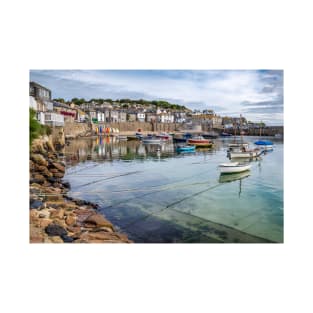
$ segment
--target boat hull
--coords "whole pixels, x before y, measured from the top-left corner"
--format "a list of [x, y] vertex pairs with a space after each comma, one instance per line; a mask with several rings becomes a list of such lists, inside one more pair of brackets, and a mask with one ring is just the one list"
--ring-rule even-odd
[[177, 147], [176, 150], [178, 152], [191, 152], [195, 151], [195, 146], [187, 146], [185, 147]]
[[194, 139], [190, 139], [187, 141], [188, 145], [193, 145], [197, 147], [210, 147], [214, 144], [208, 140], [200, 140]]
[[244, 172], [250, 170], [251, 166], [251, 165], [246, 164], [248, 165], [227, 166], [220, 166], [220, 170], [221, 174], [226, 174], [239, 173]]
[[239, 152], [229, 152], [229, 155], [231, 159], [236, 158], [250, 158], [257, 157], [261, 155], [261, 151], [257, 150], [259, 151], [255, 151]]
[[142, 143], [147, 144], [161, 144], [162, 140], [160, 139], [142, 139]]

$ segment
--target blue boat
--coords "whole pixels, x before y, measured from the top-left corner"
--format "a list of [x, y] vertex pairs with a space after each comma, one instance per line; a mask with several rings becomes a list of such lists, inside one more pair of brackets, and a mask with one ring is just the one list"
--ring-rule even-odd
[[220, 136], [225, 137], [232, 136], [232, 134], [224, 132], [223, 131], [220, 135]]
[[254, 142], [255, 145], [262, 146], [264, 151], [269, 151], [273, 150], [273, 143], [271, 141], [267, 140], [261, 140]]
[[254, 142], [254, 144], [259, 145], [266, 146], [273, 145], [273, 142], [266, 140], [261, 140]]
[[187, 146], [177, 146], [176, 151], [179, 152], [194, 152], [196, 147], [191, 145], [189, 147], [189, 145]]

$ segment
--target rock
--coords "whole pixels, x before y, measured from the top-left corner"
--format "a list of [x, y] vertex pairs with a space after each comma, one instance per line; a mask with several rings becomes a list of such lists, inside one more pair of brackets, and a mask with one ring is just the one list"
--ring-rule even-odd
[[50, 214], [51, 214], [49, 210], [47, 209], [42, 209], [39, 214], [39, 217], [42, 218], [50, 218]]
[[71, 211], [77, 208], [77, 205], [75, 203], [71, 202], [64, 202], [63, 208], [64, 206], [65, 210], [70, 211]]
[[63, 178], [64, 177], [64, 173], [56, 172], [58, 173], [53, 173], [53, 176], [59, 178]]
[[47, 207], [55, 208], [59, 208], [63, 206], [64, 205], [64, 201], [47, 201], [46, 204]]
[[43, 219], [39, 219], [39, 223], [38, 225], [43, 229], [45, 228], [52, 223], [53, 223], [53, 220], [49, 218], [41, 218]]
[[[47, 181], [53, 184], [53, 183], [57, 182], [57, 179], [54, 177], [47, 177]], [[52, 173], [51, 174], [52, 176]]]
[[34, 171], [35, 169], [35, 163], [31, 160], [29, 160], [29, 169], [30, 171]]
[[64, 173], [65, 171], [65, 167], [58, 163], [54, 162], [53, 165], [55, 168]]
[[55, 210], [51, 212], [51, 218], [54, 218], [63, 219], [64, 215], [64, 211], [66, 211], [62, 208]]
[[45, 197], [46, 200], [49, 201], [58, 201], [58, 200], [62, 201], [63, 198], [62, 195], [58, 194], [47, 194]]
[[58, 173], [59, 171], [55, 168], [49, 168], [50, 172], [53, 173]]
[[69, 215], [65, 218], [67, 219], [65, 220], [67, 225], [70, 226], [75, 225], [76, 223], [76, 216], [73, 214]]
[[49, 224], [45, 229], [45, 232], [50, 236], [58, 236], [67, 235], [67, 231], [62, 227], [61, 226], [54, 223], [51, 223], [53, 224]]
[[41, 139], [36, 139], [34, 140], [33, 140], [32, 144], [31, 149], [30, 149], [32, 153], [44, 153], [46, 152], [43, 146], [43, 143]]
[[55, 149], [51, 141], [52, 140], [48, 140], [46, 143], [47, 147], [49, 151], [53, 151], [54, 153]]
[[66, 235], [62, 235], [61, 237], [64, 242], [69, 243], [73, 242], [75, 240], [71, 237]]
[[33, 179], [31, 182], [31, 183], [35, 183], [42, 184], [45, 182], [45, 177], [43, 175], [39, 174], [35, 173], [37, 174], [34, 174]]
[[41, 229], [37, 227], [33, 226], [35, 225], [30, 225], [30, 243], [40, 243], [44, 242], [44, 236]]
[[36, 183], [37, 184], [42, 184], [44, 181], [41, 179], [39, 179], [31, 178], [29, 182], [30, 182], [30, 184]]
[[41, 209], [39, 208], [43, 206], [43, 201], [37, 200], [33, 200], [35, 201], [31, 201], [30, 204], [30, 209]]
[[92, 214], [86, 218], [84, 222], [87, 223], [92, 224], [98, 227], [103, 227], [101, 226], [112, 228], [112, 230], [114, 229], [112, 224], [101, 215], [99, 214]]
[[63, 187], [69, 189], [70, 189], [70, 183], [68, 182], [62, 182]]
[[40, 154], [32, 154], [31, 156], [31, 160], [32, 160], [36, 163], [40, 165], [48, 166], [48, 163], [44, 157]]
[[62, 236], [51, 236], [51, 238], [50, 238], [53, 243], [63, 243], [64, 242], [61, 237]]
[[50, 178], [54, 175], [47, 169], [43, 171], [42, 173], [46, 178]]

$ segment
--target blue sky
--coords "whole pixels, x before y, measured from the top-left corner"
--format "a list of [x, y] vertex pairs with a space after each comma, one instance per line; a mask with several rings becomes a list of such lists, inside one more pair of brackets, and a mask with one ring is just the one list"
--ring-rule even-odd
[[60, 97], [69, 100], [75, 97], [88, 99], [95, 98], [105, 98], [118, 99], [122, 98], [156, 100], [164, 100], [186, 106], [191, 109], [212, 109], [217, 113], [222, 115], [237, 116], [241, 114], [249, 120], [256, 121], [262, 121], [269, 125], [283, 125], [283, 70], [277, 70], [30, 70], [30, 80], [37, 82], [52, 90], [52, 98]]

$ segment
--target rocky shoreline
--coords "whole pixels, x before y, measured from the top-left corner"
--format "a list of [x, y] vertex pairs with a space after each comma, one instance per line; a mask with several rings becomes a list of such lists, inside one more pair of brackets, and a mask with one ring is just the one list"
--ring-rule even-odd
[[59, 158], [55, 147], [52, 143], [51, 138], [46, 137], [41, 139], [37, 139], [33, 142], [30, 153], [30, 227], [30, 243], [129, 243], [131, 242], [126, 235], [117, 232], [113, 225], [102, 215], [97, 212], [97, 205], [89, 202], [68, 197], [67, 193], [70, 188], [69, 183], [62, 181], [65, 171], [65, 164]]

